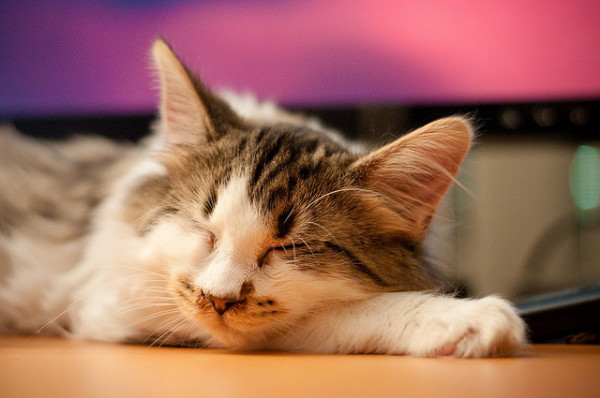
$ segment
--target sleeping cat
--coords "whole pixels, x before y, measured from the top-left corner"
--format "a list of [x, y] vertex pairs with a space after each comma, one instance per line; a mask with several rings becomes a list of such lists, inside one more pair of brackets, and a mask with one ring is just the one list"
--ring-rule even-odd
[[97, 138], [78, 138], [65, 142], [35, 142], [4, 127], [0, 135], [0, 333], [55, 334], [102, 341], [334, 353], [376, 353], [468, 357], [514, 354], [524, 343], [524, 325], [509, 303], [496, 297], [466, 300], [443, 295], [444, 280], [423, 261], [422, 243], [436, 207], [452, 182], [470, 145], [472, 132], [468, 121], [456, 116], [435, 121], [378, 149], [369, 152], [321, 126], [267, 104], [250, 103], [231, 96], [228, 101], [211, 93], [178, 59], [163, 40], [156, 41], [152, 49], [161, 89], [160, 116], [153, 135], [140, 145], [124, 145]]

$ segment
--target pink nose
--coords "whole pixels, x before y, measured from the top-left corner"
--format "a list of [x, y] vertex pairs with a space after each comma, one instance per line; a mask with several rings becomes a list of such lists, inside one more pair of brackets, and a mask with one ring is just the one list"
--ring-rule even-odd
[[220, 315], [222, 315], [228, 310], [235, 304], [240, 302], [234, 299], [220, 298], [210, 296], [209, 299], [214, 310]]

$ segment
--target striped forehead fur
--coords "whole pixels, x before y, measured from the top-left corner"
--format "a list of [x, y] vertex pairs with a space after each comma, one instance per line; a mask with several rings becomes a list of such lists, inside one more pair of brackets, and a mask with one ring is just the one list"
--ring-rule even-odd
[[137, 191], [132, 196], [134, 202], [162, 198], [162, 202], [169, 201], [171, 207], [195, 205], [201, 202], [204, 215], [209, 217], [218, 199], [219, 187], [226, 185], [232, 174], [248, 176], [248, 193], [252, 201], [266, 213], [271, 212], [291, 201], [291, 193], [296, 191], [298, 180], [303, 181], [313, 189], [323, 183], [319, 180], [328, 176], [333, 177], [335, 172], [352, 161], [355, 157], [344, 152], [339, 146], [321, 137], [315, 132], [300, 131], [297, 127], [285, 126], [273, 126], [226, 134], [209, 145], [197, 146], [175, 146], [160, 154], [160, 160], [166, 165], [169, 172], [167, 178], [153, 178], [140, 185]]

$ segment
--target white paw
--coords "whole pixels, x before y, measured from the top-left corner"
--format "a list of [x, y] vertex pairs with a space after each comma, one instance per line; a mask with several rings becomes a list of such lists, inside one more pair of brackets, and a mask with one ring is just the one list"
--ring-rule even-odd
[[432, 318], [422, 329], [423, 334], [416, 354], [427, 356], [479, 357], [512, 355], [521, 349], [526, 341], [525, 325], [512, 306], [505, 300], [495, 297], [488, 297], [478, 300], [457, 300], [452, 307]]

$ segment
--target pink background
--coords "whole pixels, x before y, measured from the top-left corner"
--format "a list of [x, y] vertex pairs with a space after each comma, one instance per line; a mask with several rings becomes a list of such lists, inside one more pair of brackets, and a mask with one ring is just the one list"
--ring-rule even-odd
[[154, 109], [157, 99], [149, 63], [148, 48], [158, 35], [165, 37], [191, 68], [213, 87], [227, 87], [255, 92], [260, 98], [270, 98], [292, 105], [339, 105], [369, 103], [416, 104], [503, 102], [600, 98], [600, 0], [462, 1], [335, 0], [281, 1], [268, 0], [246, 1], [223, 0], [203, 1], [119, 1], [67, 0], [63, 1], [5, 0], [0, 6], [0, 116], [148, 112]]

